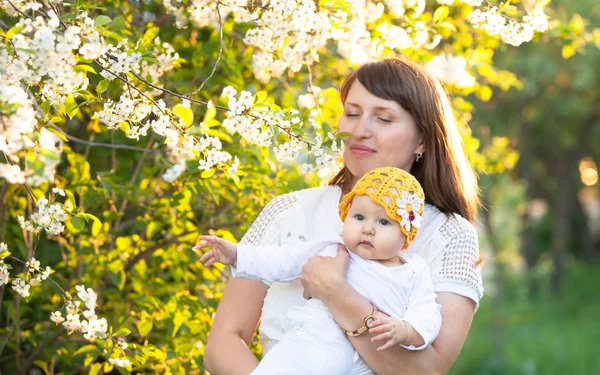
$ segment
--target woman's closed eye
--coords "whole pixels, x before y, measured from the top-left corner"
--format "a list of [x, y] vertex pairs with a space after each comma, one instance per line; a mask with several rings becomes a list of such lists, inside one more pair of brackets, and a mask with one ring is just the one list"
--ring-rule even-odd
[[357, 117], [361, 116], [357, 113], [353, 112], [348, 112], [350, 113], [344, 113], [344, 116], [349, 117]]
[[394, 122], [390, 119], [378, 117], [378, 120], [381, 122], [386, 123], [390, 123]]
[[386, 219], [380, 219], [379, 222], [380, 225], [386, 226], [390, 224], [390, 221]]

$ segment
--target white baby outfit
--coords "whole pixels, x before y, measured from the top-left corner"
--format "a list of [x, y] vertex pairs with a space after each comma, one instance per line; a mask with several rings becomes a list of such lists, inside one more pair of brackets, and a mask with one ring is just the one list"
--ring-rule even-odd
[[[433, 206], [426, 203], [422, 222], [416, 239], [403, 255], [416, 254], [423, 258], [428, 264], [435, 292], [451, 292], [471, 299], [478, 305], [483, 292], [480, 270], [478, 266], [479, 254], [477, 235], [473, 225], [459, 215], [454, 214], [446, 215]], [[276, 197], [265, 207], [240, 242], [240, 245], [273, 246], [281, 246], [287, 242], [296, 239], [308, 242], [324, 238], [333, 233], [340, 233], [343, 225], [339, 216], [338, 206], [341, 196], [341, 189], [337, 186], [326, 186], [317, 188], [305, 189]], [[306, 301], [302, 296], [302, 288], [298, 280], [284, 283], [276, 282], [271, 284], [264, 302], [260, 328], [260, 338], [264, 355], [273, 349], [294, 324], [287, 312], [291, 307], [305, 305]], [[307, 342], [312, 343], [319, 340], [319, 337], [306, 337]], [[349, 375], [360, 373], [360, 369], [354, 370]], [[328, 332], [321, 332], [325, 337], [329, 337]], [[323, 363], [329, 362], [325, 358]]]
[[[291, 307], [287, 314], [292, 323], [281, 341], [262, 360], [252, 375], [277, 374], [316, 375], [320, 374], [343, 375], [352, 374], [374, 374], [355, 350], [321, 301], [317, 299], [311, 299], [305, 305]], [[367, 260], [350, 251], [350, 260], [346, 278], [355, 290], [386, 314], [404, 319], [421, 335], [425, 343], [420, 348], [404, 347], [411, 350], [425, 349], [437, 336], [441, 325], [441, 315], [426, 262], [418, 256], [410, 254], [402, 257], [406, 264], [388, 268], [377, 261]], [[237, 267], [234, 271], [234, 276], [261, 280], [268, 282], [285, 282], [294, 280], [301, 274], [302, 266], [314, 255], [335, 256], [342, 237], [338, 234], [325, 239], [306, 242], [289, 240], [282, 247], [270, 246], [238, 245]]]

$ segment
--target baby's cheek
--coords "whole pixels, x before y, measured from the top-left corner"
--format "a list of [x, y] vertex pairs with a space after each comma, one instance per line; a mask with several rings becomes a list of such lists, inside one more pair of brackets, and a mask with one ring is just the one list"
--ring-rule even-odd
[[352, 246], [353, 240], [354, 234], [353, 236], [352, 226], [346, 222], [344, 225], [343, 230], [343, 236], [344, 244], [347, 246]]

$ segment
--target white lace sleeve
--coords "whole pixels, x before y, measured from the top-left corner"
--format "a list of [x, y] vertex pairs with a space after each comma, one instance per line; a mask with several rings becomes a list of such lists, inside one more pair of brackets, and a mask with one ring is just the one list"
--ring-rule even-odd
[[446, 241], [445, 247], [433, 261], [430, 265], [435, 292], [452, 292], [470, 298], [478, 304], [483, 295], [481, 271], [478, 265], [479, 261], [479, 247], [477, 233], [472, 224], [465, 219], [457, 215], [450, 215], [448, 219], [439, 230]]
[[[282, 218], [288, 217], [291, 213], [293, 208], [297, 201], [297, 199], [294, 193], [291, 193], [278, 196], [271, 200], [263, 209], [239, 243], [241, 245], [268, 246], [281, 246], [280, 235], [281, 231], [280, 224]], [[233, 268], [231, 274], [235, 276], [236, 272]], [[269, 281], [263, 283], [270, 285]]]
[[289, 212], [297, 201], [297, 199], [293, 192], [275, 197], [266, 205], [243, 237], [240, 242], [241, 245], [248, 245], [263, 246], [280, 245], [279, 240], [279, 220]]

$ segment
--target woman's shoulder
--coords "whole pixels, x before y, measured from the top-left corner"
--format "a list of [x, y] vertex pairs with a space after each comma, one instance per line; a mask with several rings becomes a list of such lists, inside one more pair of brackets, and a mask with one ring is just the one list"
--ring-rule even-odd
[[332, 201], [337, 204], [339, 201], [341, 190], [339, 186], [331, 185], [326, 186], [314, 187], [297, 190], [277, 196], [269, 202], [268, 206], [279, 206], [283, 205], [288, 206], [296, 204], [301, 204], [304, 209], [311, 207], [318, 206]]
[[458, 238], [477, 242], [477, 232], [475, 226], [470, 222], [466, 219], [460, 215], [455, 213], [453, 214], [447, 214], [448, 218], [446, 222], [440, 227], [440, 233], [443, 238], [447, 241], [452, 241]]
[[453, 213], [442, 213], [436, 206], [429, 204], [425, 204], [424, 221], [426, 226], [431, 226], [435, 233], [435, 235], [445, 242], [449, 242], [458, 237], [477, 237], [477, 233], [473, 224], [459, 214]]
[[[302, 217], [310, 217], [316, 213], [328, 213], [330, 208], [336, 208], [340, 199], [341, 189], [337, 186], [322, 186], [317, 187], [302, 189], [279, 195], [272, 199], [263, 209], [259, 216], [275, 218], [282, 220], [292, 217], [297, 221]], [[336, 209], [332, 210], [337, 213]]]

